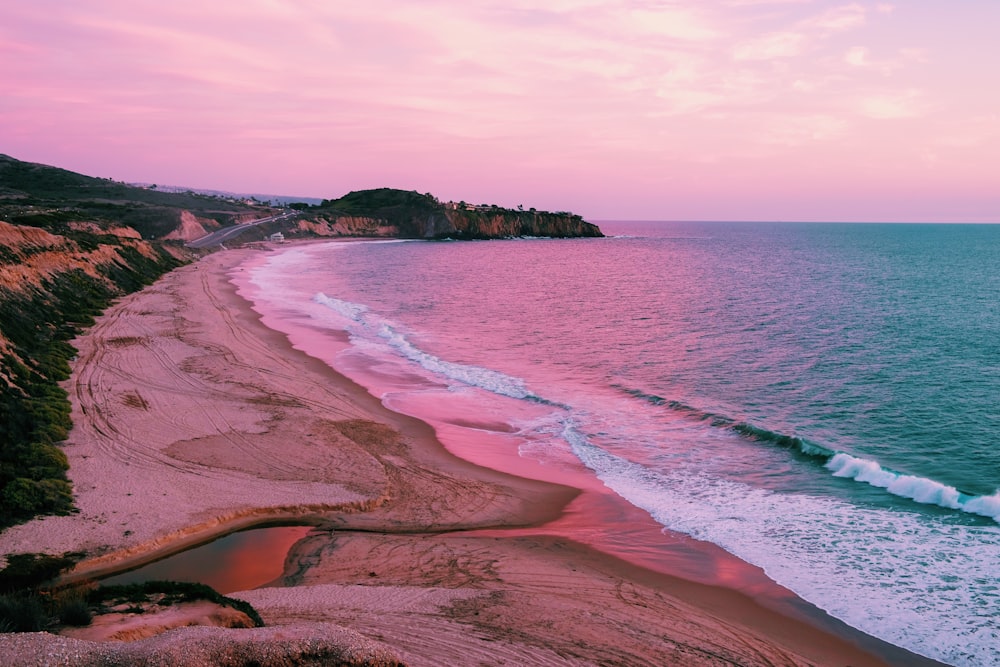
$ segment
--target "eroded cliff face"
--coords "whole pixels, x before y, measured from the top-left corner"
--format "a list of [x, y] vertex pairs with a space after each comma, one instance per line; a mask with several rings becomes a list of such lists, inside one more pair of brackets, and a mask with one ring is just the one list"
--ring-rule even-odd
[[83, 304], [99, 295], [107, 299], [139, 288], [187, 258], [183, 249], [155, 246], [143, 240], [135, 230], [127, 227], [100, 226], [93, 222], [81, 221], [67, 223], [67, 235], [54, 234], [35, 227], [13, 225], [0, 220], [0, 377], [0, 389], [11, 382], [11, 374], [5, 370], [5, 356], [18, 363], [31, 363], [34, 343], [52, 338], [54, 328], [66, 324], [48, 316], [49, 311], [60, 312], [74, 303]]
[[433, 233], [425, 236], [436, 237], [452, 235], [458, 238], [565, 237], [599, 237], [603, 236], [598, 227], [585, 221], [579, 216], [567, 214], [527, 211], [523, 212], [503, 210], [496, 212], [488, 210], [447, 210], [444, 215], [452, 229], [442, 230], [439, 225], [433, 229]]
[[490, 210], [444, 210], [399, 220], [392, 220], [367, 216], [338, 216], [318, 215], [310, 219], [299, 219], [297, 228], [301, 233], [323, 236], [342, 236], [435, 239], [451, 238], [458, 239], [492, 239], [526, 237], [603, 237], [599, 228], [577, 216], [568, 214], [510, 211], [501, 209], [495, 212]]
[[0, 221], [0, 301], [15, 294], [27, 294], [44, 289], [62, 274], [78, 271], [100, 283], [110, 290], [115, 290], [114, 270], [135, 271], [139, 262], [157, 264], [165, 260], [160, 251], [141, 239], [135, 230], [125, 227], [101, 227], [91, 222], [74, 222], [67, 225], [70, 230], [79, 234], [78, 239], [50, 233], [38, 228], [14, 225]]
[[[179, 225], [174, 230], [163, 237], [166, 240], [177, 240], [190, 241], [204, 236], [220, 227], [219, 223], [216, 220], [208, 218], [200, 218], [189, 211], [180, 211], [179, 218]], [[236, 216], [236, 222], [244, 222], [240, 218], [240, 216]]]
[[391, 238], [400, 236], [400, 228], [382, 219], [360, 216], [331, 216], [321, 215], [311, 219], [300, 219], [296, 226], [299, 231], [319, 236], [384, 237]]

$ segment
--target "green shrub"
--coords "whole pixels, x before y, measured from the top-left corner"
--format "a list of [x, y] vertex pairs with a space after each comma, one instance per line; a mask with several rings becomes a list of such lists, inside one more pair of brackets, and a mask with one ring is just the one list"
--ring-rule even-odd
[[65, 554], [59, 557], [43, 554], [12, 554], [7, 557], [7, 566], [0, 571], [0, 632], [35, 632], [44, 630], [57, 623], [65, 625], [89, 625], [92, 616], [85, 589], [80, 587], [51, 591], [46, 588], [48, 584], [74, 564], [81, 554]]
[[35, 594], [18, 593], [16, 594], [0, 595], [0, 632], [38, 632], [46, 629], [51, 620], [40, 598]]
[[56, 600], [56, 611], [58, 620], [61, 625], [80, 627], [89, 626], [93, 617], [91, 609], [85, 597], [78, 594], [74, 594]]
[[30, 591], [36, 590], [55, 578], [75, 564], [79, 558], [81, 554], [70, 553], [59, 556], [27, 553], [28, 554], [11, 554], [7, 556], [7, 566], [0, 571], [0, 593], [6, 594]]
[[56, 479], [40, 479], [16, 478], [6, 485], [0, 497], [0, 507], [12, 516], [29, 516], [42, 513], [57, 512], [72, 504], [72, 487], [68, 481]]
[[222, 595], [207, 585], [196, 583], [164, 581], [151, 581], [141, 583], [100, 587], [90, 591], [87, 596], [87, 602], [91, 605], [100, 605], [110, 601], [118, 603], [124, 602], [137, 603], [147, 602], [152, 595], [165, 595], [164, 600], [159, 604], [173, 604], [192, 601], [206, 600], [233, 608], [246, 614], [257, 627], [263, 627], [264, 623], [258, 612], [247, 602]]
[[31, 443], [26, 447], [22, 456], [26, 461], [30, 461], [30, 465], [27, 469], [29, 479], [42, 480], [57, 477], [69, 469], [68, 459], [63, 451], [54, 445], [46, 443]]

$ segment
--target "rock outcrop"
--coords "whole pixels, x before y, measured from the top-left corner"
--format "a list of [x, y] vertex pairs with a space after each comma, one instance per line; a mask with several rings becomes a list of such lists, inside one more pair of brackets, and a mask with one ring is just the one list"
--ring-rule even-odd
[[320, 215], [314, 218], [298, 220], [296, 228], [298, 231], [323, 237], [347, 236], [354, 237], [381, 237], [392, 238], [401, 236], [399, 226], [388, 224], [387, 221], [371, 217], [357, 216], [328, 216]]
[[447, 225], [443, 229], [437, 220], [433, 226], [424, 230], [423, 237], [488, 238], [533, 237], [598, 237], [603, 236], [598, 227], [583, 220], [580, 216], [567, 213], [556, 213], [499, 209], [478, 209], [473, 211], [463, 210], [445, 210]]
[[214, 230], [220, 226], [218, 222], [214, 220], [205, 218], [199, 218], [190, 212], [185, 210], [180, 212], [179, 216], [180, 220], [179, 226], [171, 232], [163, 236], [164, 240], [178, 240], [189, 241], [203, 237], [209, 233], [209, 229]]

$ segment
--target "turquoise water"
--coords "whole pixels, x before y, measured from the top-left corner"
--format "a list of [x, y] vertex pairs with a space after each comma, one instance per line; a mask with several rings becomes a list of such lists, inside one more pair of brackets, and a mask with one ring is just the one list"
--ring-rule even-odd
[[342, 370], [361, 358], [394, 380], [368, 382], [385, 403], [436, 419], [449, 410], [452, 423], [500, 414], [519, 438], [519, 454], [556, 466], [584, 465], [607, 486], [669, 529], [714, 542], [850, 625], [916, 652], [957, 665], [999, 664], [1000, 575], [1000, 230], [999, 226], [606, 222], [606, 239], [436, 243], [402, 242], [304, 246], [276, 253], [255, 270], [256, 299], [304, 327], [349, 332], [351, 347], [331, 349], [329, 362]]

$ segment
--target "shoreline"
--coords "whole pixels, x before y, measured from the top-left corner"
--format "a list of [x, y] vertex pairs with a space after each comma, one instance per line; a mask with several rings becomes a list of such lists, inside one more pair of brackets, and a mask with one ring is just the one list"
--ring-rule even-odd
[[[588, 491], [495, 470], [462, 459], [447, 451], [429, 424], [389, 410], [363, 388], [292, 345], [284, 334], [267, 327], [230, 278], [260, 251], [232, 250], [214, 254], [168, 274], [154, 285], [117, 303], [75, 342], [81, 353], [69, 382], [75, 425], [65, 446], [81, 514], [41, 519], [0, 533], [0, 552], [86, 550], [89, 556], [69, 577], [89, 578], [254, 525], [295, 522], [327, 529], [293, 547], [280, 583], [297, 585], [242, 592], [271, 626], [330, 619], [399, 648], [410, 664], [432, 664], [466, 656], [485, 632], [510, 651], [510, 659], [532, 661], [552, 651], [587, 662], [625, 658], [610, 645], [639, 640], [631, 657], [658, 660], [685, 655], [691, 664], [709, 664], [713, 650], [745, 664], [856, 664], [936, 664], [834, 622], [822, 630], [802, 614], [780, 614], [737, 589], [700, 584], [617, 558], [574, 538], [569, 507], [586, 499]], [[336, 553], [353, 553], [369, 571], [345, 569]], [[579, 600], [551, 587], [552, 579], [592, 594]]]

